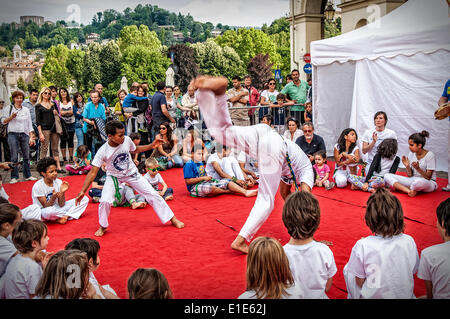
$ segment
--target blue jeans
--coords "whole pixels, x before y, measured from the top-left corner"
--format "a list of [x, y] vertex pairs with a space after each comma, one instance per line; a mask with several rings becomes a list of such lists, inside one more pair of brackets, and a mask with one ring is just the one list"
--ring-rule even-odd
[[75, 132], [77, 139], [77, 147], [84, 144], [84, 135], [82, 127], [78, 128], [75, 128]]
[[10, 148], [11, 154], [11, 161], [14, 167], [11, 173], [11, 179], [16, 178], [14, 179], [19, 179], [19, 172], [17, 164], [18, 162], [18, 158], [19, 150], [21, 151], [23, 158], [23, 172], [25, 179], [31, 176], [29, 157], [29, 137], [26, 133], [22, 133], [8, 132], [8, 143]]

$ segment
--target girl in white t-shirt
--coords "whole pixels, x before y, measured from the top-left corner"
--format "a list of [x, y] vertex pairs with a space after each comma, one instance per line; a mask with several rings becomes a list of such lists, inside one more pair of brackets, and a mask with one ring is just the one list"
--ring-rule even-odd
[[357, 166], [360, 159], [360, 154], [359, 149], [357, 145], [357, 134], [355, 130], [351, 128], [346, 128], [341, 134], [337, 142], [334, 147], [334, 157], [336, 164], [334, 175], [335, 182], [337, 187], [342, 188], [346, 187], [348, 175], [350, 174], [357, 175]]
[[366, 224], [374, 235], [359, 239], [353, 248], [348, 262], [344, 268], [344, 278], [346, 283], [349, 299], [411, 299], [415, 298], [414, 293], [414, 274], [418, 271], [419, 259], [417, 248], [413, 238], [403, 233], [404, 227], [404, 220], [402, 207], [400, 201], [386, 189], [380, 188], [368, 198], [365, 216]]
[[302, 289], [295, 283], [289, 265], [289, 261], [279, 241], [273, 238], [267, 237], [258, 237], [250, 244], [247, 259], [247, 269], [246, 273], [247, 287], [246, 291], [237, 298], [240, 299], [301, 299], [304, 297]]
[[436, 210], [437, 220], [437, 226], [439, 234], [444, 242], [427, 248], [422, 250], [417, 277], [424, 280], [427, 291], [427, 298], [432, 299], [450, 299], [450, 215], [450, 198], [447, 198], [446, 200], [440, 203]]
[[8, 203], [0, 204], [0, 279], [5, 271], [8, 263], [11, 258], [15, 256], [19, 253], [12, 241], [11, 235], [16, 225], [20, 223], [22, 219], [22, 215], [20, 209], [15, 205]]
[[423, 131], [420, 133], [415, 133], [410, 136], [408, 141], [410, 152], [408, 157], [402, 155], [402, 161], [405, 167], [406, 167], [407, 177], [393, 174], [385, 174], [385, 183], [396, 190], [406, 193], [411, 197], [417, 196], [417, 192], [432, 192], [437, 189], [436, 176], [436, 159], [434, 153], [423, 148], [426, 142], [426, 138], [430, 136], [427, 131]]
[[304, 292], [304, 298], [309, 299], [328, 299], [326, 293], [330, 290], [332, 283], [332, 278], [336, 274], [337, 270], [333, 254], [328, 246], [314, 240], [313, 236], [320, 224], [320, 209], [318, 200], [311, 193], [305, 192], [295, 192], [288, 197], [283, 207], [282, 220], [288, 232], [291, 237], [288, 243], [284, 246], [284, 250], [288, 258], [292, 274], [295, 282]]

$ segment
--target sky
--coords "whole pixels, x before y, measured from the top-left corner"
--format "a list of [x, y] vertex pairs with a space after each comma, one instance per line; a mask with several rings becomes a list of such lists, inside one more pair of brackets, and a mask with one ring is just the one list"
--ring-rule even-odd
[[84, 0], [11, 0], [2, 3], [0, 14], [0, 22], [19, 22], [22, 15], [33, 15], [44, 16], [45, 20], [55, 21], [60, 20], [73, 21], [80, 21], [85, 25], [90, 24], [94, 15], [98, 12], [108, 9], [113, 9], [121, 13], [129, 6], [132, 10], [139, 4], [151, 4], [175, 13], [180, 12], [186, 16], [189, 12], [195, 21], [204, 22], [210, 22], [216, 25], [220, 22], [224, 25], [261, 27], [266, 22], [269, 26], [273, 20], [286, 16], [289, 12], [289, 0], [176, 0], [157, 0], [149, 1], [127, 0], [110, 0], [106, 1]]

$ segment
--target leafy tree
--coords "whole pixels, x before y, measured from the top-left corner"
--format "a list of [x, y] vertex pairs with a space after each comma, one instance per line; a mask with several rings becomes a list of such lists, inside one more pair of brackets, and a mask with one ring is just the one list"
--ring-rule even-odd
[[36, 90], [40, 91], [42, 87], [42, 79], [38, 72], [36, 72], [33, 74], [32, 83], [32, 88], [36, 89]]
[[120, 32], [119, 38], [117, 42], [122, 53], [130, 46], [139, 45], [144, 46], [151, 50], [157, 51], [161, 47], [161, 43], [154, 31], [150, 31], [146, 25], [140, 25], [139, 28], [135, 25], [131, 25], [123, 28]]
[[195, 52], [193, 48], [183, 44], [176, 44], [178, 45], [171, 46], [168, 50], [168, 57], [170, 57], [170, 52], [174, 52], [174, 64], [178, 67], [178, 71], [175, 75], [175, 83], [180, 86], [181, 91], [184, 92], [186, 91], [190, 81], [198, 75], [198, 67], [195, 61]]
[[115, 81], [120, 76], [121, 60], [121, 53], [119, 47], [115, 41], [109, 41], [107, 44], [102, 46], [99, 56], [101, 62], [100, 69], [101, 74], [101, 78], [100, 82], [105, 86], [107, 86]]
[[274, 65], [269, 63], [269, 54], [257, 54], [248, 64], [248, 72], [252, 79], [252, 85], [259, 89], [263, 89], [264, 83], [269, 80], [272, 76], [272, 66]]
[[100, 83], [102, 78], [101, 69], [101, 63], [104, 61], [101, 61], [100, 54], [102, 49], [102, 45], [98, 43], [91, 43], [85, 53], [84, 58], [84, 68], [83, 73], [82, 82], [84, 89], [88, 91], [94, 88], [95, 84]]
[[76, 49], [72, 49], [74, 50], [70, 50], [68, 59], [66, 65], [70, 73], [73, 80], [75, 80], [75, 84], [78, 90], [83, 90], [82, 86], [83, 82], [83, 77], [85, 73], [84, 66], [84, 57], [86, 53], [85, 51]]
[[24, 80], [22, 76], [20, 76], [17, 81], [17, 85], [18, 89], [24, 91], [24, 93], [26, 89], [26, 85]]
[[45, 62], [42, 68], [42, 74], [46, 80], [50, 82], [59, 87], [68, 87], [71, 82], [71, 76], [69, 71], [66, 65], [69, 55], [69, 49], [65, 45], [59, 44], [60, 45], [50, 47], [46, 53], [46, 57]]
[[325, 21], [324, 26], [324, 37], [327, 38], [333, 37], [341, 34], [341, 19], [340, 17], [335, 20], [331, 21]]

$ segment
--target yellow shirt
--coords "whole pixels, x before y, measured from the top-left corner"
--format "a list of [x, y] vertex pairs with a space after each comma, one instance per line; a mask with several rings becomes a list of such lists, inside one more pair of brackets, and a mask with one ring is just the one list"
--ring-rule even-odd
[[[118, 111], [122, 112], [122, 105], [119, 100], [119, 102], [117, 102], [114, 108], [114, 114]], [[124, 122], [126, 121], [126, 119], [124, 115], [119, 115], [118, 117], [119, 121]]]

